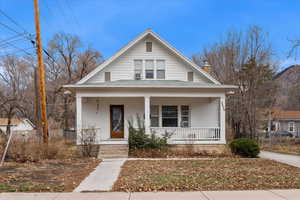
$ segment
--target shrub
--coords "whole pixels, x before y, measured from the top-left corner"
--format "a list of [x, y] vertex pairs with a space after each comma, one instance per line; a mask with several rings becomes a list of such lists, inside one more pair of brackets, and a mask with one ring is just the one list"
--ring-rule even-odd
[[95, 147], [97, 131], [95, 128], [91, 127], [92, 128], [84, 129], [81, 132], [81, 134], [79, 140], [79, 141], [81, 145], [79, 148], [80, 148], [81, 155], [84, 157], [92, 157]]
[[257, 157], [260, 151], [259, 145], [254, 141], [249, 139], [243, 138], [239, 139], [236, 139], [232, 141], [229, 145], [231, 149], [232, 153], [245, 157]]
[[166, 133], [163, 137], [158, 137], [155, 133], [151, 133], [151, 135], [147, 135], [145, 132], [145, 128], [142, 121], [141, 121], [140, 117], [137, 116], [137, 122], [138, 126], [136, 129], [133, 125], [132, 121], [128, 121], [129, 139], [128, 137], [129, 147], [130, 150], [139, 149], [161, 149], [167, 146], [167, 141], [170, 136], [170, 135]]

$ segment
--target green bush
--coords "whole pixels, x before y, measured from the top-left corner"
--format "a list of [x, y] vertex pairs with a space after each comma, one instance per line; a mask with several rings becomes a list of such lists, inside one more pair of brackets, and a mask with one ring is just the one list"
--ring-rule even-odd
[[166, 133], [163, 137], [159, 137], [155, 135], [155, 133], [150, 134], [152, 135], [147, 135], [145, 132], [145, 128], [142, 121], [141, 121], [140, 117], [137, 116], [137, 122], [138, 126], [136, 129], [133, 125], [132, 121], [128, 121], [129, 132], [129, 136], [128, 140], [129, 144], [129, 149], [133, 150], [134, 149], [159, 149], [163, 148], [167, 146], [167, 141], [170, 136]]
[[232, 153], [239, 155], [243, 157], [257, 157], [260, 151], [259, 145], [254, 141], [249, 139], [243, 138], [239, 139], [236, 139], [232, 141], [229, 145], [231, 149]]

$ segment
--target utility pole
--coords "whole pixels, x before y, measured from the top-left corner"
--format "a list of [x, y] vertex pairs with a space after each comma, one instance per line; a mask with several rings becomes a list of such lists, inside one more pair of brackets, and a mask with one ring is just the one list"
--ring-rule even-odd
[[36, 48], [38, 60], [38, 67], [39, 87], [40, 93], [39, 97], [41, 106], [41, 122], [43, 137], [43, 142], [47, 144], [48, 142], [48, 135], [49, 137], [48, 130], [47, 114], [46, 109], [46, 98], [45, 79], [45, 71], [43, 62], [42, 51], [41, 35], [40, 30], [40, 24], [39, 13], [38, 0], [34, 0], [34, 8], [35, 18], [36, 38]]

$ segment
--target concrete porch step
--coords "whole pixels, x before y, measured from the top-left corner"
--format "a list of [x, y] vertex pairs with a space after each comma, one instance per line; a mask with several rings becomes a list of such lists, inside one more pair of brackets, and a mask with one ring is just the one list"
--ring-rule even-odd
[[128, 153], [129, 147], [128, 149], [128, 144], [101, 144], [99, 148], [98, 158], [126, 158], [128, 157]]

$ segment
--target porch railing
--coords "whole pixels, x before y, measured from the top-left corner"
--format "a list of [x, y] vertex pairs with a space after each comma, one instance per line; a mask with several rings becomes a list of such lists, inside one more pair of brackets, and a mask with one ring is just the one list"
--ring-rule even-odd
[[161, 136], [166, 133], [170, 134], [171, 135], [170, 140], [179, 141], [219, 141], [221, 138], [220, 132], [220, 128], [218, 127], [167, 127], [151, 127], [151, 132]]

